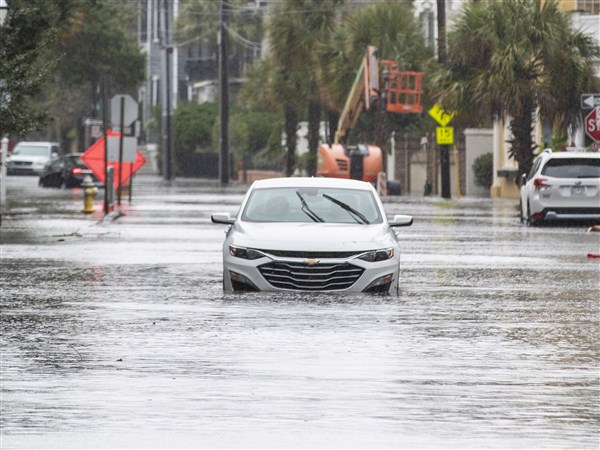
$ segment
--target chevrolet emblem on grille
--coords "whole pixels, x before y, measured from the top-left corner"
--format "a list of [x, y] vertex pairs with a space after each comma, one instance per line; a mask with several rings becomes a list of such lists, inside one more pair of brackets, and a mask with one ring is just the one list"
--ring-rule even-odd
[[315, 259], [305, 259], [304, 262], [305, 265], [309, 266], [313, 266], [318, 264], [319, 262], [319, 260]]

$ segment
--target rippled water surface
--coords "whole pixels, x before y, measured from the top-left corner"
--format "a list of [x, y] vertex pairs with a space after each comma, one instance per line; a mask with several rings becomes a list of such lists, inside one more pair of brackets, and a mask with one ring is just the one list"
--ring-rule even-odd
[[[157, 180], [140, 185], [126, 215], [111, 223], [79, 218], [73, 193], [39, 191], [28, 179], [12, 178], [12, 184], [31, 199], [11, 204], [12, 215], [2, 223], [2, 403], [1, 420], [2, 448], [204, 447], [523, 448], [598, 448], [600, 419], [599, 360], [599, 264], [585, 255], [599, 251], [599, 237], [581, 226], [526, 228], [519, 225], [514, 201], [464, 199], [451, 202], [414, 198], [387, 199], [387, 214], [406, 213], [415, 215], [415, 225], [398, 231], [403, 251], [401, 293], [398, 297], [326, 294], [222, 294], [221, 248], [224, 227], [208, 223], [211, 211], [236, 211], [242, 196], [238, 191], [213, 192], [187, 185], [161, 189]], [[40, 213], [39, 199], [56, 203], [56, 209]]]

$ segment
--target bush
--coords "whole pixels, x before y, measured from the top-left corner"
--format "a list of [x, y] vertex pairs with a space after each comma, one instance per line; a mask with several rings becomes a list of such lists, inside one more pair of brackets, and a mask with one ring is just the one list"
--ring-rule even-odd
[[211, 134], [213, 126], [217, 120], [218, 110], [216, 103], [205, 103], [201, 104], [193, 103], [188, 103], [179, 106], [174, 113], [173, 123], [175, 139], [175, 154], [179, 155], [201, 151], [214, 151], [211, 144], [212, 138]]
[[[279, 118], [276, 114], [269, 112], [242, 110], [235, 110], [230, 117], [230, 149], [235, 156], [237, 169], [260, 169], [267, 170], [279, 164], [277, 160], [281, 152], [281, 124]], [[218, 146], [219, 130], [218, 122], [213, 128], [213, 144]]]
[[476, 158], [474, 162], [472, 167], [474, 174], [475, 180], [475, 184], [483, 187], [489, 190], [493, 183], [493, 154], [488, 152], [483, 154]]

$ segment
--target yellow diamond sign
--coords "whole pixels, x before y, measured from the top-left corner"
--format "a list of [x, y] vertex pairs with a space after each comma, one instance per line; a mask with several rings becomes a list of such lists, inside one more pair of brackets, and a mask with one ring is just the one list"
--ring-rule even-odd
[[444, 111], [439, 104], [435, 104], [428, 112], [431, 117], [442, 127], [446, 127], [450, 122], [454, 116], [456, 112], [454, 111]]

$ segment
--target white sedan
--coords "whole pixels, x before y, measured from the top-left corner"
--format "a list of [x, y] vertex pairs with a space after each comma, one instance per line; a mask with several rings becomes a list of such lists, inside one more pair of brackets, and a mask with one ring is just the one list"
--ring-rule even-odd
[[397, 238], [392, 228], [412, 225], [412, 216], [398, 215], [388, 223], [380, 198], [371, 184], [360, 181], [329, 178], [277, 178], [253, 182], [242, 203], [237, 217], [232, 217], [227, 213], [214, 213], [211, 218], [214, 223], [230, 225], [223, 247], [223, 285], [225, 291], [336, 291], [382, 293], [398, 293], [400, 253]]
[[542, 152], [534, 161], [532, 169], [528, 175], [523, 178], [520, 194], [520, 213], [521, 221], [531, 225], [540, 224], [546, 221], [575, 220], [583, 220], [600, 222], [600, 152], [577, 152], [573, 151], [559, 152], [553, 152], [548, 149]]

